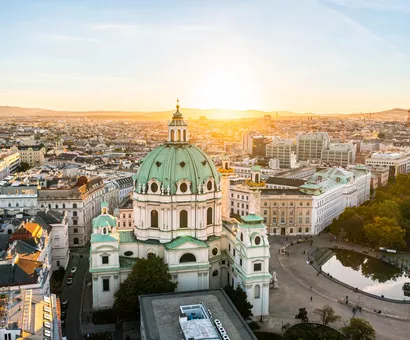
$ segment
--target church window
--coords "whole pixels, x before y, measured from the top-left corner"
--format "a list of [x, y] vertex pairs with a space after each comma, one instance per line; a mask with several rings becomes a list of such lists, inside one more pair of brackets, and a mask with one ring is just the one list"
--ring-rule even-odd
[[177, 141], [181, 141], [181, 132], [179, 129], [177, 132]]
[[154, 228], [158, 228], [158, 214], [157, 210], [151, 210], [151, 227]]
[[255, 285], [254, 290], [254, 297], [255, 299], [260, 298], [260, 287], [259, 285]]
[[131, 251], [128, 251], [124, 252], [124, 255], [127, 256], [132, 256], [133, 254], [133, 252]]
[[262, 269], [262, 264], [260, 263], [254, 263], [254, 271], [261, 271]]
[[108, 264], [109, 262], [109, 257], [107, 256], [102, 256], [102, 264]]
[[173, 142], [175, 138], [175, 134], [174, 130], [171, 130], [171, 142]]
[[255, 244], [258, 245], [260, 244], [261, 240], [259, 236], [256, 236], [255, 239]]
[[242, 234], [241, 232], [240, 239], [243, 243], [243, 233]]
[[102, 280], [103, 282], [103, 291], [107, 291], [111, 290], [109, 288], [109, 279], [104, 279]]
[[188, 212], [186, 210], [182, 210], [180, 213], [180, 228], [187, 228], [188, 226]]
[[74, 238], [73, 241], [74, 244], [77, 245], [79, 244], [79, 239], [78, 238]]
[[212, 253], [215, 257], [218, 253], [218, 249], [217, 248], [213, 248]]
[[242, 258], [240, 258], [240, 266], [242, 266], [243, 260], [242, 262]]
[[196, 256], [191, 253], [184, 253], [186, 254], [182, 255], [179, 262], [181, 263], [192, 262], [196, 262]]
[[186, 141], [187, 140], [186, 135], [186, 130], [183, 130], [183, 141]]
[[209, 225], [213, 223], [213, 211], [212, 207], [209, 207], [207, 210], [207, 225]]
[[212, 190], [213, 186], [213, 184], [211, 180], [210, 179], [207, 183], [207, 188], [210, 192]]
[[181, 183], [180, 186], [180, 191], [183, 193], [187, 192], [188, 188], [187, 184], [185, 183]]
[[158, 191], [158, 184], [154, 182], [154, 183], [151, 184], [151, 190], [154, 194], [155, 193]]

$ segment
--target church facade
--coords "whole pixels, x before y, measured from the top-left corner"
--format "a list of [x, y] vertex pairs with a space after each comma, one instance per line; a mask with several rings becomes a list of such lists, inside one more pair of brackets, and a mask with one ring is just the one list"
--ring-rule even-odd
[[[118, 230], [116, 218], [108, 213], [108, 204], [102, 203], [101, 214], [93, 220], [93, 232], [91, 236], [90, 269], [93, 279], [93, 309], [98, 310], [112, 307], [115, 293], [126, 278], [138, 258], [146, 258], [152, 254], [161, 256], [168, 265], [173, 281], [177, 283], [176, 291], [183, 291], [219, 288], [229, 284], [235, 287], [239, 285], [247, 292], [248, 300], [253, 306], [254, 318], [265, 318], [269, 313], [269, 285], [271, 278], [269, 271], [269, 261], [270, 255], [266, 227], [263, 223], [263, 218], [251, 212], [257, 211], [255, 205], [250, 210], [251, 214], [242, 218], [240, 222], [229, 217], [230, 208], [229, 177], [231, 173], [229, 165], [229, 161], [225, 160], [219, 173], [209, 156], [200, 149], [189, 143], [188, 129], [177, 104], [177, 109], [168, 125], [168, 140], [163, 144], [149, 153], [134, 177], [133, 209], [134, 225], [130, 230]], [[257, 201], [255, 192], [253, 203]]]

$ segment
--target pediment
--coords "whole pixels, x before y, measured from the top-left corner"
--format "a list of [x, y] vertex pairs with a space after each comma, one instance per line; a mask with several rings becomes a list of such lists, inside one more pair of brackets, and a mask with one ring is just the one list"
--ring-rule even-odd
[[169, 242], [164, 244], [166, 250], [180, 250], [184, 249], [203, 248], [207, 248], [209, 247], [207, 243], [203, 241], [194, 238], [190, 236], [183, 236], [175, 239]]

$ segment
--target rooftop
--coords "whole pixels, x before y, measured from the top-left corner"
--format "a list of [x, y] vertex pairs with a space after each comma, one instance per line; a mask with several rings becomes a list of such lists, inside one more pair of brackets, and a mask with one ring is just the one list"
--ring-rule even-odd
[[210, 290], [160, 294], [144, 295], [139, 297], [142, 322], [143, 322], [146, 334], [146, 339], [151, 340], [155, 339], [162, 340], [181, 340], [181, 327], [178, 321], [181, 312], [180, 307], [186, 305], [198, 305], [203, 304], [206, 308], [210, 310], [214, 319], [219, 319], [230, 339], [240, 340], [257, 339], [225, 293], [221, 288], [216, 290]]

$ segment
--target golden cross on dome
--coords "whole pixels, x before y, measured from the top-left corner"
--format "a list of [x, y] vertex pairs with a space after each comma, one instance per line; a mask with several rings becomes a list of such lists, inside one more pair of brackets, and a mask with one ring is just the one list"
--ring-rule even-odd
[[177, 97], [177, 104], [176, 107], [178, 111], [180, 106], [179, 105], [179, 100]]

